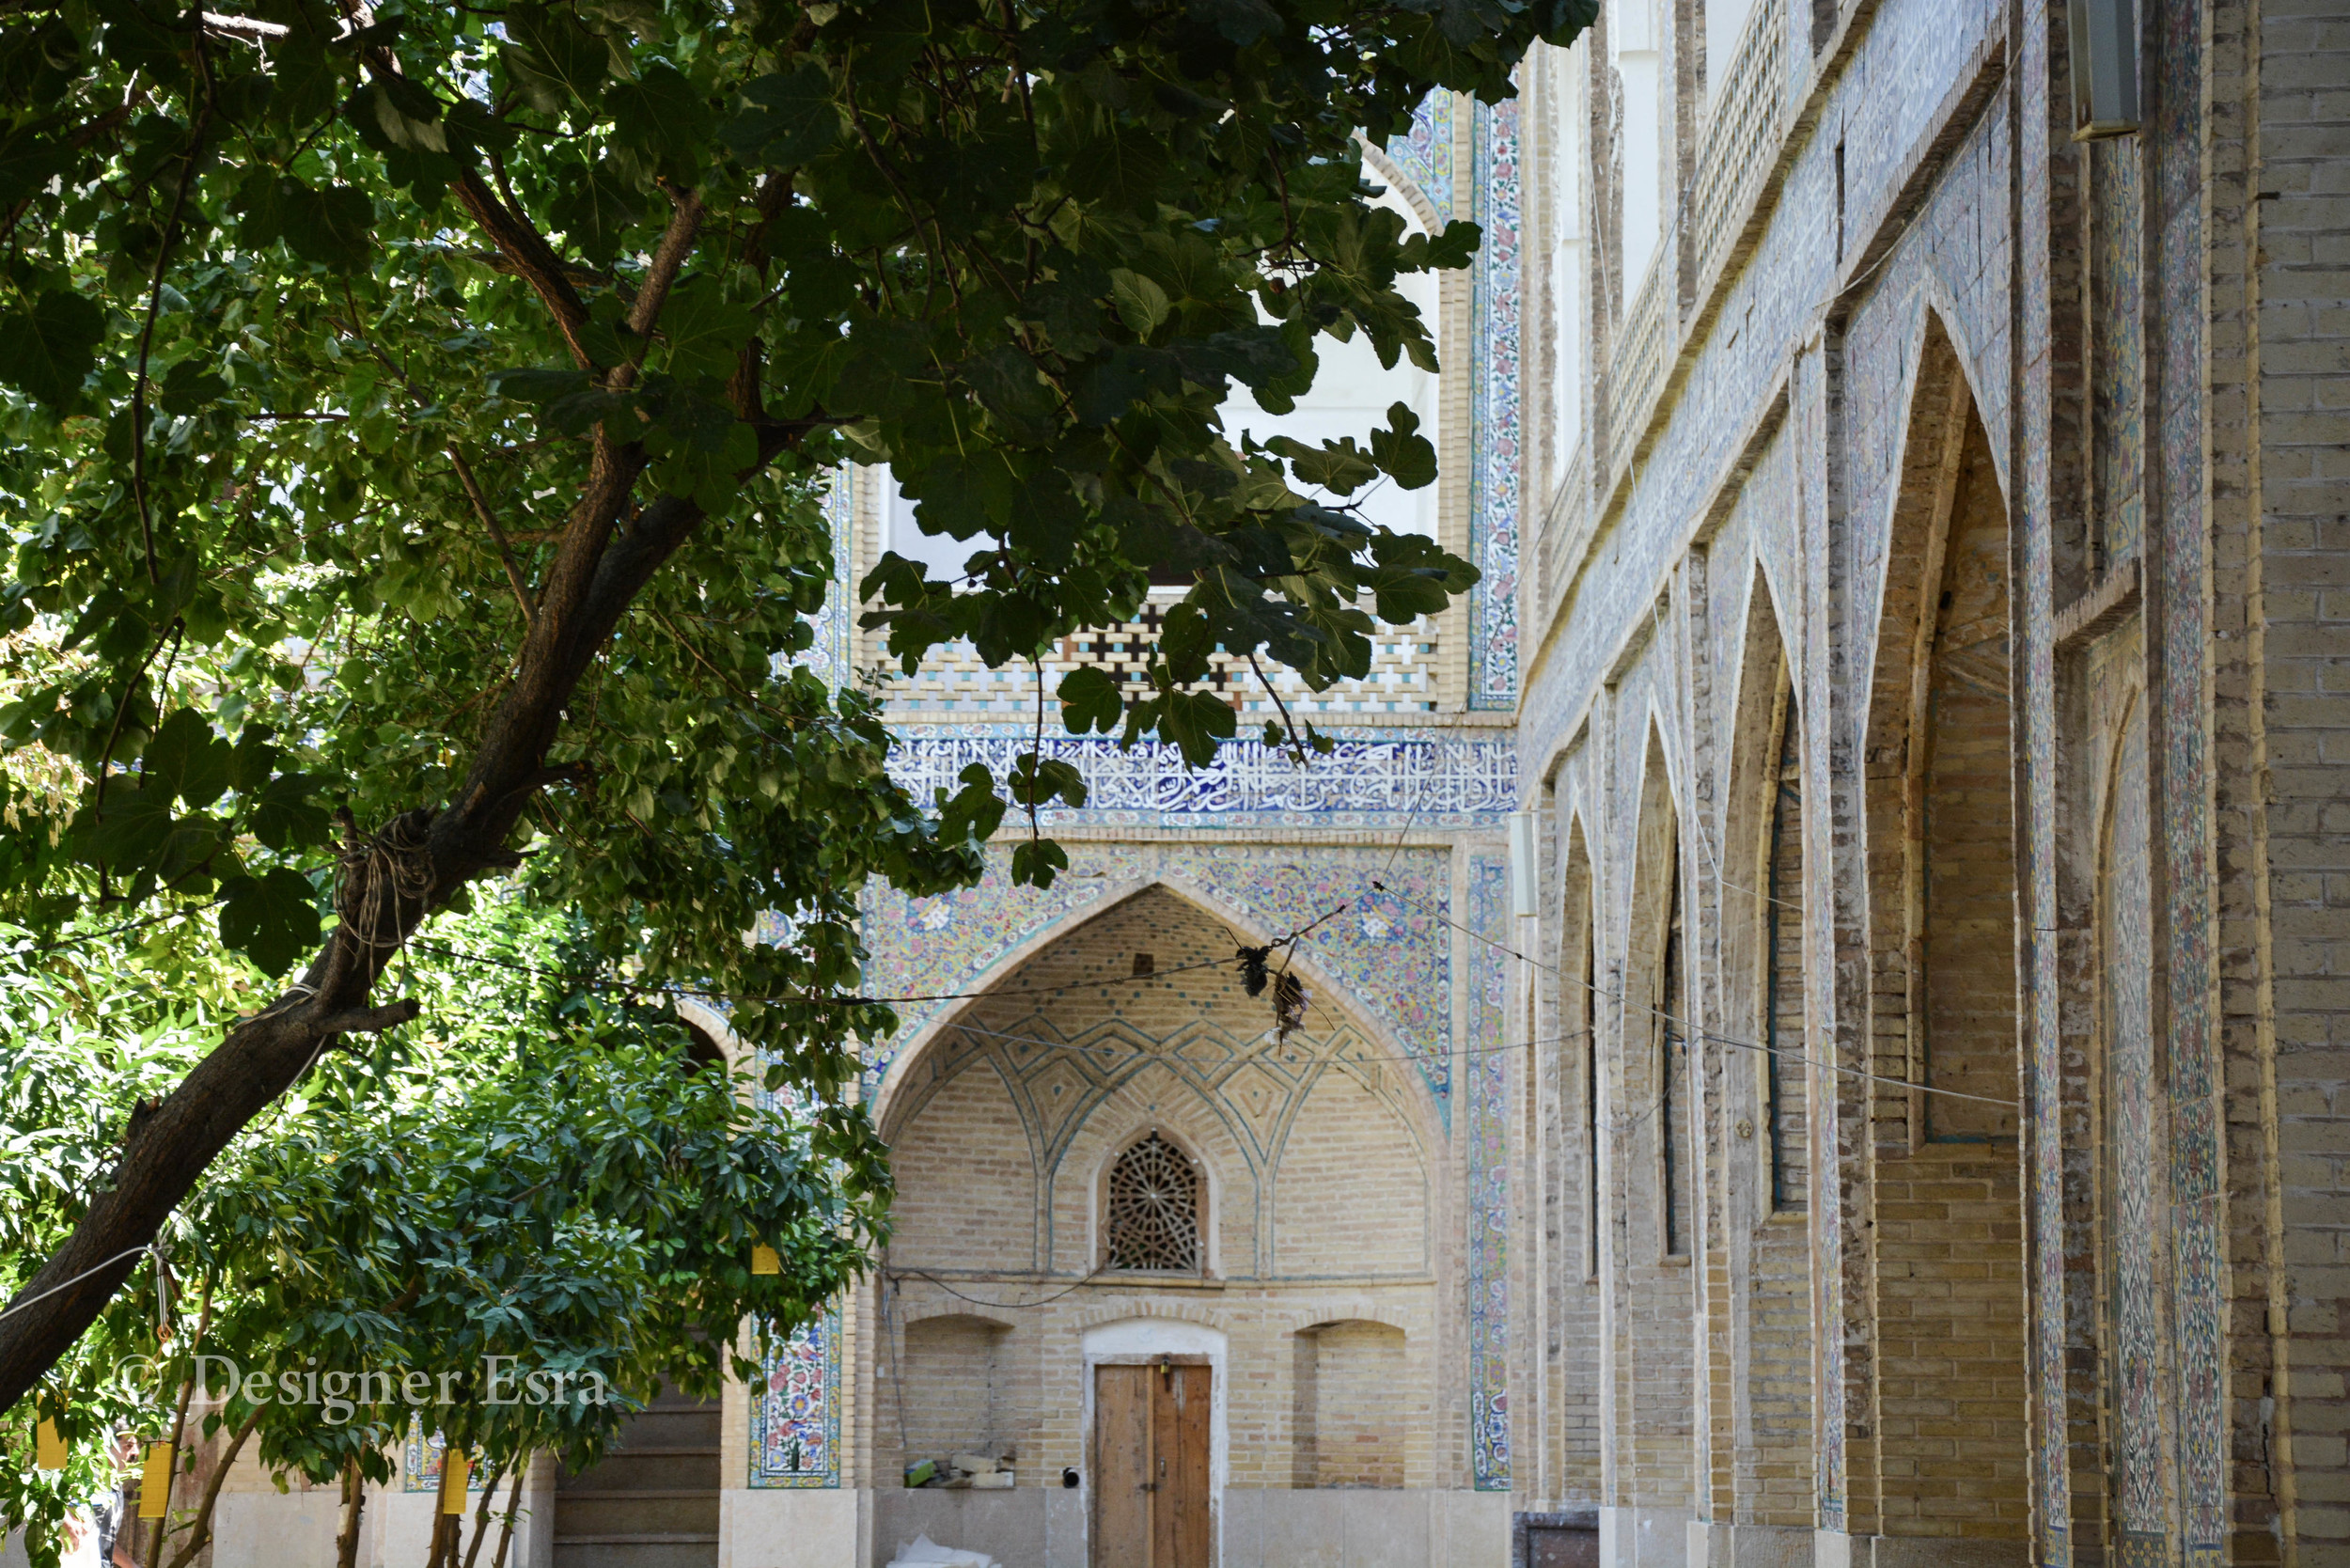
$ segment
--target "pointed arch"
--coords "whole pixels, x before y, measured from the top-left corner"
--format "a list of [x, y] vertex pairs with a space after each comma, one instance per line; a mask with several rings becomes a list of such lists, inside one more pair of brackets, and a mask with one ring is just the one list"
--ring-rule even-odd
[[[917, 1027], [892, 1057], [870, 1098], [871, 1115], [886, 1137], [903, 1119], [903, 1104], [940, 1052], [962, 1049], [977, 1038], [968, 1031], [974, 1013], [1007, 995], [1003, 987], [1030, 962], [1155, 890], [1163, 891], [1227, 928], [1239, 945], [1261, 946], [1284, 936], [1212, 889], [1183, 877], [1158, 872], [1116, 884], [1098, 898], [1011, 944], [976, 973], [964, 988], [974, 995]], [[1441, 1148], [1448, 1137], [1446, 1108], [1416, 1062], [1420, 1059], [1309, 944], [1299, 944], [1290, 951], [1289, 964], [1307, 984], [1317, 1009], [1335, 1015], [1342, 1027], [1328, 1031], [1332, 1037], [1351, 1033], [1359, 1043], [1333, 1053], [1350, 1072], [1377, 1079], [1379, 1091], [1400, 1107], [1422, 1149]], [[1138, 1034], [1123, 1043], [1137, 1048], [1144, 1043]]]
[[1628, 1138], [1648, 1200], [1637, 1207], [1650, 1239], [1632, 1238], [1628, 1259], [1686, 1256], [1694, 1210], [1691, 1178], [1690, 1002], [1683, 814], [1672, 782], [1662, 724], [1652, 718], [1644, 764], [1634, 856], [1621, 1033], [1623, 1091], [1619, 1106], [1632, 1130]]
[[[1925, 310], [1886, 552], [1863, 729], [1863, 856], [1872, 968], [1867, 1066], [1880, 1081], [1841, 1080], [1839, 1121], [1873, 1141], [1873, 1188], [1899, 1192], [1899, 1204], [1877, 1203], [1872, 1238], [1879, 1275], [1907, 1281], [1897, 1309], [1880, 1309], [1867, 1353], [1880, 1410], [1876, 1460], [1888, 1479], [1934, 1460], [1966, 1466], [1984, 1482], [1957, 1507], [1925, 1510], [1887, 1483], [1856, 1499], [1854, 1527], [1893, 1536], [2025, 1538], [2028, 1485], [2022, 1467], [2005, 1462], [2026, 1445], [2029, 1408], [2019, 1101], [2023, 1011], [2018, 988], [2016, 815], [2017, 729], [2013, 703], [2013, 547], [2001, 476], [1960, 353], [1938, 310]], [[1935, 1216], [1961, 1202], [1982, 1217], [1987, 1240], [1955, 1260]]]
[[1722, 1016], [1737, 1034], [1768, 1049], [1749, 1056], [1731, 1078], [1731, 1113], [1753, 1119], [1763, 1213], [1798, 1212], [1805, 1207], [1806, 1032], [1802, 816], [1802, 714], [1794, 655], [1760, 563], [1752, 574], [1733, 710], [1722, 867]]
[[1601, 1108], [1605, 1098], [1598, 1030], [1600, 996], [1596, 959], [1598, 932], [1596, 886], [1585, 823], [1579, 811], [1568, 815], [1560, 890], [1560, 924], [1556, 964], [1559, 979], [1561, 1052], [1569, 1066], [1561, 1081], [1574, 1087], [1561, 1097], [1569, 1102], [1571, 1134], [1565, 1141], [1574, 1150], [1573, 1168], [1566, 1184], [1572, 1195], [1573, 1231], [1577, 1237], [1572, 1277], [1584, 1281], [1597, 1278], [1600, 1264]]

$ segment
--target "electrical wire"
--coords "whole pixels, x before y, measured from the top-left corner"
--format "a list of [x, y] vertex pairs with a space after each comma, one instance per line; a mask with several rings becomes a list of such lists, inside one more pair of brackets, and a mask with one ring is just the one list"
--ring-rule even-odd
[[[0, 1319], [12, 1315], [92, 1276], [102, 1272], [125, 1258], [155, 1251], [151, 1245], [142, 1244], [113, 1256], [91, 1268], [35, 1295], [14, 1303], [0, 1312]], [[159, 1272], [159, 1294], [164, 1288]], [[159, 1271], [161, 1266], [161, 1259], [158, 1253]], [[167, 1304], [162, 1309], [167, 1313]]]
[[[1548, 973], [1569, 985], [1579, 985], [1596, 996], [1649, 1013], [1684, 1031], [1684, 1040], [1700, 1040], [1752, 1052], [1810, 1063], [1847, 1075], [1920, 1092], [1976, 1102], [2020, 1113], [2021, 1106], [2015, 1102], [1899, 1079], [1832, 1062], [1815, 1062], [1808, 1052], [1763, 1045], [1707, 1030], [1654, 1007], [1628, 1002], [1589, 981], [1571, 977], [1554, 965], [1543, 963], [1454, 920], [1376, 880], [1373, 888], [1417, 909], [1465, 935]], [[1580, 1034], [1561, 1039], [1581, 1039]]]
[[957, 1299], [978, 1306], [1005, 1310], [1038, 1309], [1054, 1303], [1092, 1283], [1108, 1270], [1107, 1264], [1096, 1268], [1083, 1278], [1050, 1295], [1035, 1301], [1012, 1302], [991, 1301], [968, 1295], [926, 1271], [918, 1269], [901, 1269], [886, 1271], [892, 1279], [920, 1278]]
[[[784, 994], [761, 996], [746, 996], [692, 990], [682, 986], [634, 982], [577, 971], [559, 970], [483, 954], [474, 954], [411, 937], [409, 947], [461, 963], [494, 966], [594, 988], [674, 999], [682, 998], [725, 1002], [731, 1005], [793, 1003], [823, 1006], [877, 1005], [1034, 995], [1042, 996], [1083, 987], [1146, 982], [1186, 972], [1230, 964], [1230, 959], [1203, 960], [1146, 975], [1113, 976], [1015, 992], [984, 991], [891, 996]], [[1292, 933], [1272, 944], [1277, 948], [1295, 941], [1299, 933]], [[1340, 911], [1336, 908], [1320, 917], [1326, 918]]]

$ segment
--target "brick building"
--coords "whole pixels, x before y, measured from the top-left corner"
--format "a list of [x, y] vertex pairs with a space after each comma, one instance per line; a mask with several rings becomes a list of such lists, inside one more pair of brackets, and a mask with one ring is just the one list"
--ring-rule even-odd
[[[1165, 753], [1059, 739], [1092, 795], [1051, 823], [1073, 865], [1052, 887], [868, 900], [872, 991], [919, 999], [870, 1054], [865, 1090], [897, 1152], [899, 1230], [877, 1274], [718, 1413], [713, 1520], [671, 1544], [730, 1568], [867, 1568], [920, 1530], [1025, 1568], [1523, 1563], [1919, 1565], [2350, 1562], [2345, 940], [2340, 767], [2350, 752], [2350, 10], [2338, 0], [1614, 0], [1573, 51], [1538, 51], [1499, 109], [1438, 99], [1367, 167], [1417, 226], [1482, 225], [1480, 264], [1428, 290], [1445, 376], [1334, 363], [1297, 430], [1355, 428], [1401, 396], [1442, 436], [1439, 485], [1376, 504], [1478, 561], [1483, 583], [1445, 617], [1383, 634], [1371, 680], [1324, 694], [1277, 688], [1343, 743], [1307, 771], [1246, 740], [1195, 776]], [[1150, 623], [1074, 638], [1037, 674], [948, 660], [897, 680], [836, 609], [816, 658], [887, 690], [916, 785], [1015, 754], [1057, 670], [1131, 661]], [[835, 492], [845, 581], [888, 546], [928, 554], [883, 473], [859, 473]], [[291, 1542], [333, 1499], [278, 1499], [257, 1485], [224, 1504], [223, 1541]], [[601, 1536], [540, 1477], [525, 1558], [582, 1562]], [[1284, 1038], [1232, 952], [1287, 939], [1304, 1021]], [[435, 1460], [420, 1446], [376, 1517], [381, 1560], [423, 1526]], [[1010, 1482], [907, 1489], [905, 1466], [965, 1455], [1002, 1464]], [[1245, 664], [1221, 678], [1250, 722], [1275, 706]]]

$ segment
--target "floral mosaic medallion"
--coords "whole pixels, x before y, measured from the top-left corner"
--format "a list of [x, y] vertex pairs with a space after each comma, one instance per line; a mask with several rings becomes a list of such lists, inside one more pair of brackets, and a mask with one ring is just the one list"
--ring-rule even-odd
[[772, 1346], [763, 1363], [763, 1384], [751, 1404], [751, 1488], [832, 1488], [839, 1486], [840, 1313], [831, 1309]]
[[[1508, 1264], [1509, 1185], [1507, 1130], [1510, 1050], [1508, 1046], [1508, 958], [1498, 948], [1479, 941], [1469, 959], [1469, 1020], [1464, 1073], [1467, 1081], [1466, 1146], [1469, 1222], [1467, 1243], [1471, 1471], [1478, 1490], [1508, 1491], [1512, 1483], [1508, 1392], [1509, 1338]], [[1469, 929], [1498, 942], [1505, 934], [1508, 864], [1497, 857], [1480, 856], [1470, 862], [1467, 921]]]

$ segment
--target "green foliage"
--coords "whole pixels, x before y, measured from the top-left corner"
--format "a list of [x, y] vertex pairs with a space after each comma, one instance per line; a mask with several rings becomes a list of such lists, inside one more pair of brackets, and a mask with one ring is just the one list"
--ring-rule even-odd
[[[1198, 764], [1236, 730], [1232, 709], [1202, 682], [1216, 649], [1290, 665], [1314, 687], [1368, 672], [1372, 625], [1441, 609], [1475, 572], [1431, 541], [1366, 525], [1348, 500], [1374, 477], [1428, 484], [1434, 453], [1402, 411], [1360, 440], [1234, 449], [1217, 413], [1237, 384], [1277, 413], [1310, 385], [1323, 334], [1433, 367], [1434, 343], [1397, 278], [1468, 261], [1474, 227], [1412, 237], [1361, 181], [1357, 132], [1382, 142], [1438, 86], [1497, 99], [1535, 37], [1564, 43], [1590, 19], [1590, 0], [1204, 0], [1140, 7], [1128, 0], [509, 0], [478, 7], [266, 0], [227, 12], [149, 0], [35, 0], [0, 17], [0, 505], [11, 531], [0, 575], [0, 750], [8, 753], [0, 914], [39, 937], [120, 922], [175, 934], [119, 975], [88, 977], [83, 1007], [137, 989], [163, 1041], [134, 1063], [161, 1095], [208, 1037], [224, 964], [283, 977], [322, 933], [352, 949], [337, 901], [397, 886], [423, 919], [466, 904], [468, 880], [527, 857], [534, 898], [580, 914], [579, 960], [741, 1000], [734, 1029], [820, 1105], [855, 1081], [858, 1040], [895, 1028], [886, 1006], [844, 1002], [861, 975], [855, 900], [876, 876], [918, 894], [969, 882], [1008, 808], [1031, 817], [1014, 875], [1042, 883], [1067, 864], [1029, 814], [1083, 788], [1039, 758], [925, 802], [891, 784], [876, 704], [793, 667], [835, 584], [819, 487], [843, 461], [890, 463], [926, 531], [972, 544], [957, 583], [885, 556], [858, 589], [898, 659], [964, 636], [993, 665], [1026, 663], [1078, 628], [1133, 619], [1157, 569], [1191, 576], [1134, 693], [1078, 680], [1062, 707], [1072, 729], [1165, 737]], [[417, 881], [375, 830], [490, 823]], [[123, 1102], [90, 1073], [84, 1099], [11, 1105], [7, 1128], [39, 1137]], [[472, 1124], [541, 1128], [533, 1084]], [[290, 1164], [271, 1180], [357, 1202], [325, 1169]], [[601, 1264], [607, 1238], [581, 1232], [560, 1266]], [[552, 1084], [610, 1054], [593, 1028]], [[363, 1092], [393, 1094], [401, 1069], [378, 1059]], [[415, 1201], [385, 1150], [384, 1202]], [[336, 1085], [359, 1069], [338, 1049], [320, 1071]]]
[[[111, 1433], [166, 1433], [196, 1354], [234, 1361], [244, 1394], [196, 1410], [206, 1430], [257, 1421], [254, 1443], [265, 1466], [327, 1482], [352, 1462], [381, 1481], [414, 1418], [503, 1469], [543, 1449], [574, 1466], [594, 1462], [627, 1411], [666, 1379], [713, 1393], [727, 1364], [748, 1376], [736, 1329], [745, 1319], [778, 1333], [806, 1319], [856, 1275], [884, 1231], [890, 1185], [861, 1110], [760, 1110], [748, 1084], [690, 1057], [687, 1031], [658, 999], [562, 979], [594, 963], [577, 920], [499, 899], [457, 923], [411, 977], [427, 1013], [368, 1059], [339, 1058], [216, 1162], [166, 1236], [178, 1334], [161, 1344], [151, 1262], [41, 1389], [0, 1424], [0, 1525], [34, 1523], [37, 1561], [69, 1507], [113, 1482]], [[234, 973], [194, 922], [180, 922], [130, 951], [100, 941], [42, 953], [16, 933], [0, 960], [0, 1292], [11, 1291], [74, 1221], [133, 1107], [168, 1087], [204, 1045], [229, 993], [183, 1011], [121, 998], [103, 981], [105, 962], [207, 957]], [[34, 1403], [59, 1413], [73, 1461], [62, 1477], [29, 1468]], [[484, 1368], [568, 1374], [567, 1398], [530, 1402], [528, 1383], [489, 1388]], [[304, 1389], [314, 1372], [335, 1401], [286, 1401], [279, 1377], [290, 1371]], [[788, 1263], [776, 1277], [750, 1272], [753, 1244], [776, 1246]], [[227, 1394], [226, 1362], [201, 1369], [212, 1390]]]

